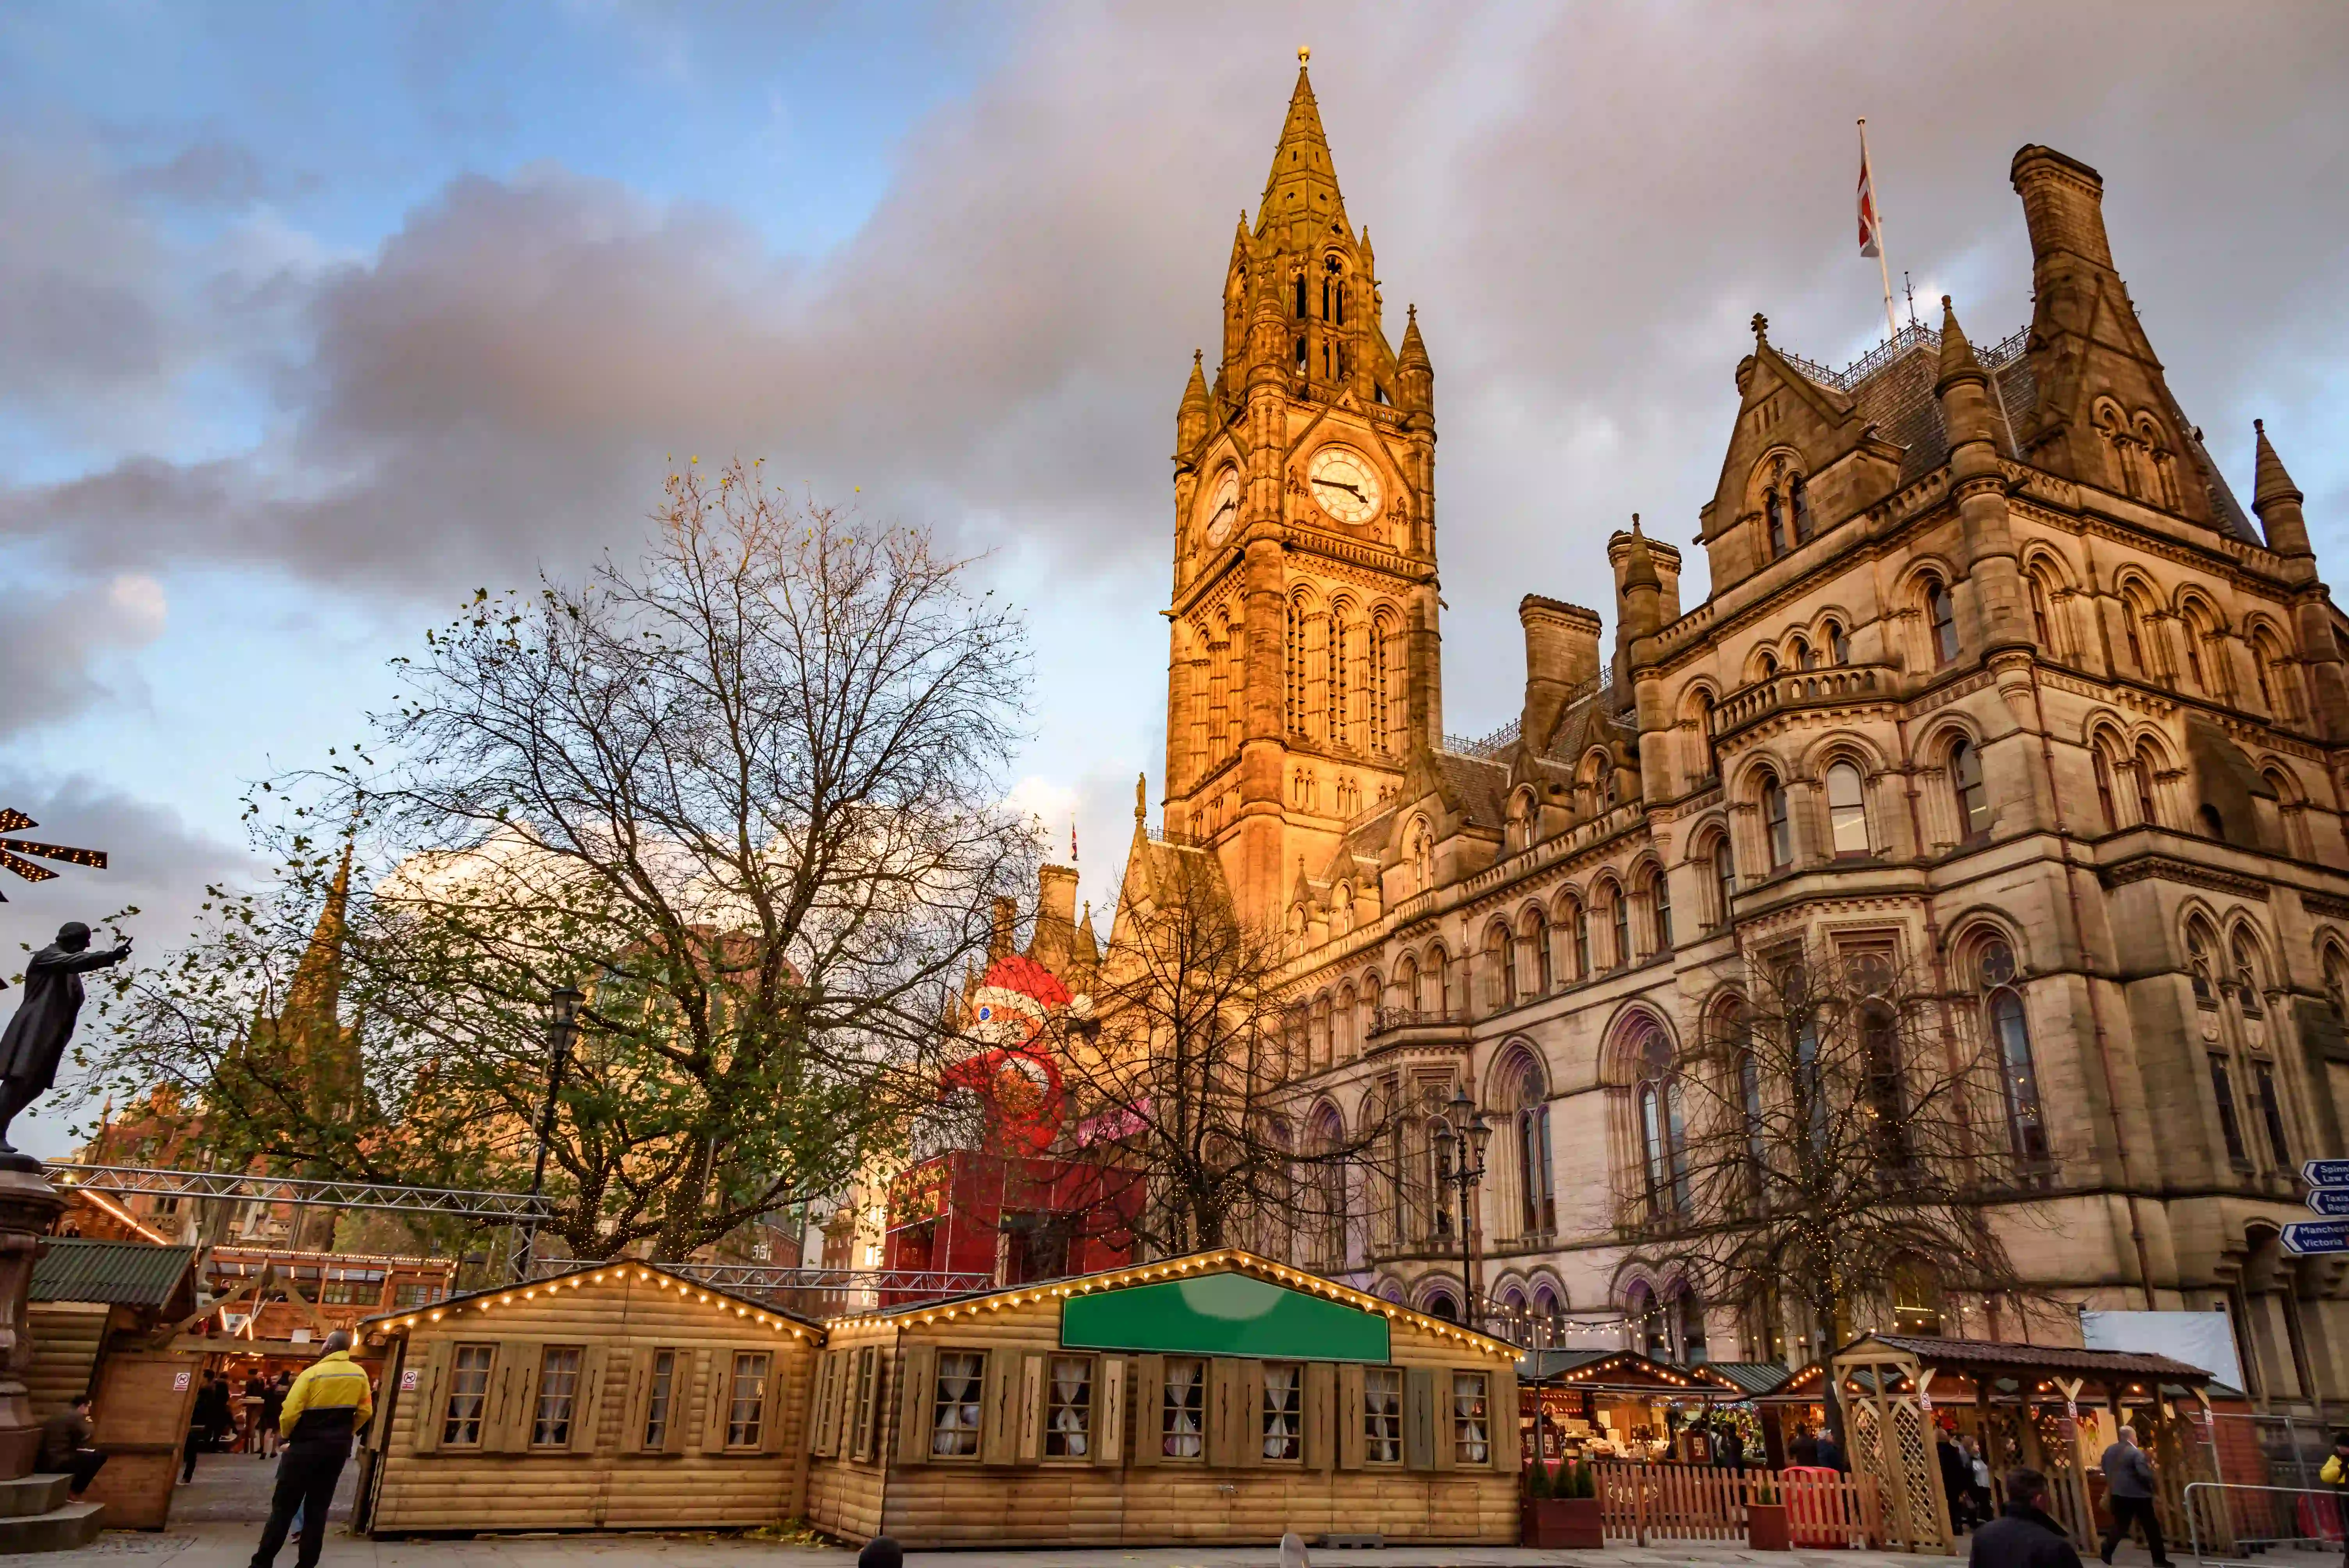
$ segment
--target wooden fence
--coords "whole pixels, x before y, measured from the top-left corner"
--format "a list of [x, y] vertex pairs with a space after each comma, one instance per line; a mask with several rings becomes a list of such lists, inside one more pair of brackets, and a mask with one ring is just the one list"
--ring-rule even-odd
[[1594, 1467], [1606, 1534], [1643, 1545], [1657, 1540], [1744, 1541], [1747, 1538], [1746, 1509], [1759, 1492], [1775, 1497], [1787, 1507], [1791, 1544], [1798, 1548], [1868, 1548], [1883, 1539], [1875, 1480], [1800, 1469], [1776, 1471], [1754, 1469], [1741, 1471], [1703, 1466], [1603, 1462]]

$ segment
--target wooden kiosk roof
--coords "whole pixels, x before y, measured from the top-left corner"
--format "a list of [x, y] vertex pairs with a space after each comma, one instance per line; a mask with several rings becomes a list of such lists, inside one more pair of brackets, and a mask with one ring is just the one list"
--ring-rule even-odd
[[1674, 1397], [1701, 1397], [1715, 1400], [1745, 1398], [1748, 1394], [1738, 1382], [1705, 1366], [1682, 1367], [1659, 1363], [1630, 1350], [1549, 1349], [1526, 1351], [1519, 1360], [1519, 1377], [1525, 1384], [1584, 1387], [1609, 1392], [1636, 1392]]
[[812, 1343], [823, 1344], [825, 1328], [819, 1321], [670, 1273], [656, 1263], [623, 1260], [609, 1263], [583, 1264], [573, 1271], [522, 1284], [496, 1286], [455, 1295], [431, 1305], [377, 1314], [361, 1320], [360, 1327], [398, 1333], [468, 1311], [488, 1314], [501, 1306], [510, 1306], [569, 1291], [617, 1283], [629, 1278], [679, 1292], [679, 1300], [695, 1298], [721, 1314], [730, 1310], [736, 1317], [799, 1338], [812, 1336]]
[[1981, 1390], [2005, 1396], [2002, 1383], [2013, 1383], [2014, 1395], [2073, 1396], [2092, 1384], [2112, 1396], [2156, 1397], [2165, 1386], [2197, 1395], [2214, 1382], [2209, 1371], [2161, 1355], [1943, 1337], [1870, 1333], [1837, 1350], [1831, 1361], [1838, 1377], [1894, 1376], [1893, 1388], [1906, 1384], [1920, 1373], [1930, 1379], [1942, 1376]]
[[913, 1305], [830, 1320], [832, 1329], [931, 1326], [1057, 1300], [1061, 1305], [1063, 1343], [1071, 1347], [1381, 1363], [1389, 1358], [1388, 1326], [1401, 1323], [1482, 1355], [1515, 1361], [1519, 1351], [1508, 1343], [1238, 1249], [1224, 1248], [1075, 1276], [942, 1298]]

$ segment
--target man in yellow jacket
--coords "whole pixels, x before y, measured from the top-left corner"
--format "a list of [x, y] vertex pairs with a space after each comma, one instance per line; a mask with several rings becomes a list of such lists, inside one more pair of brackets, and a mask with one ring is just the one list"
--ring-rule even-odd
[[346, 1330], [329, 1333], [321, 1357], [299, 1374], [285, 1398], [281, 1415], [282, 1447], [271, 1510], [251, 1568], [272, 1568], [297, 1509], [303, 1513], [303, 1528], [297, 1553], [297, 1568], [316, 1568], [323, 1548], [333, 1494], [357, 1431], [373, 1415], [372, 1386], [367, 1375], [348, 1357], [353, 1336]]

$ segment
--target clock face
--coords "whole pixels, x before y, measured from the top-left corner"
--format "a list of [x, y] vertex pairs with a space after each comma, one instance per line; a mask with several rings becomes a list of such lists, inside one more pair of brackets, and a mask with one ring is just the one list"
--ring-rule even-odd
[[1316, 453], [1309, 462], [1307, 478], [1310, 493], [1322, 511], [1340, 522], [1351, 525], [1364, 524], [1376, 517], [1381, 499], [1381, 485], [1372, 465], [1360, 454], [1342, 447], [1327, 447]]
[[1236, 469], [1226, 467], [1219, 474], [1208, 500], [1206, 539], [1211, 546], [1220, 545], [1229, 535], [1237, 520], [1239, 485]]

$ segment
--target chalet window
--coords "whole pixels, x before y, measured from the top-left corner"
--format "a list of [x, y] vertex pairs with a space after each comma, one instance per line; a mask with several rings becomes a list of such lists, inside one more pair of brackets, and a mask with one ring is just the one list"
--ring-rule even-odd
[[409, 1309], [428, 1305], [440, 1299], [443, 1295], [439, 1285], [431, 1282], [398, 1282], [395, 1287], [394, 1306], [398, 1309]]
[[1487, 1377], [1482, 1373], [1454, 1373], [1453, 1377], [1453, 1438], [1454, 1463], [1464, 1465], [1484, 1465], [1489, 1463]]
[[1262, 1455], [1267, 1460], [1293, 1460], [1301, 1458], [1301, 1367], [1293, 1363], [1265, 1363], [1263, 1368], [1263, 1399], [1260, 1416]]
[[1364, 1426], [1366, 1462], [1376, 1464], [1399, 1464], [1402, 1460], [1402, 1378], [1401, 1368], [1371, 1367], [1364, 1369]]
[[1165, 1458], [1194, 1460], [1203, 1455], [1205, 1420], [1205, 1362], [1195, 1357], [1169, 1357], [1165, 1364], [1165, 1380], [1162, 1400], [1162, 1452]]
[[494, 1347], [488, 1345], [459, 1345], [455, 1350], [440, 1446], [445, 1447], [480, 1447]]
[[[764, 1428], [764, 1397], [771, 1359], [769, 1352], [736, 1352], [732, 1358], [726, 1444], [727, 1448], [756, 1448], [761, 1444]], [[859, 1392], [865, 1397], [859, 1408], [858, 1451], [866, 1452], [870, 1442], [868, 1412], [874, 1367], [861, 1368], [864, 1383]]]
[[1051, 1362], [1044, 1452], [1048, 1458], [1083, 1458], [1088, 1456], [1092, 1398], [1093, 1360], [1087, 1357], [1054, 1357]]
[[537, 1381], [537, 1393], [531, 1441], [533, 1447], [566, 1447], [570, 1444], [579, 1387], [579, 1377], [583, 1350], [577, 1346], [547, 1346], [543, 1353]]
[[[849, 1455], [861, 1460], [872, 1457], [875, 1437], [876, 1413], [874, 1408], [881, 1357], [876, 1346], [865, 1346], [855, 1353], [850, 1427]], [[737, 1356], [735, 1393], [739, 1398], [741, 1356]], [[763, 1366], [759, 1376], [761, 1387], [765, 1377]]]
[[978, 1451], [986, 1353], [972, 1351], [943, 1351], [939, 1354], [933, 1407], [932, 1456], [941, 1458], [975, 1457]]
[[666, 1447], [670, 1429], [675, 1403], [678, 1351], [662, 1349], [655, 1354], [645, 1408], [645, 1420], [641, 1447], [647, 1450], [660, 1450]]

